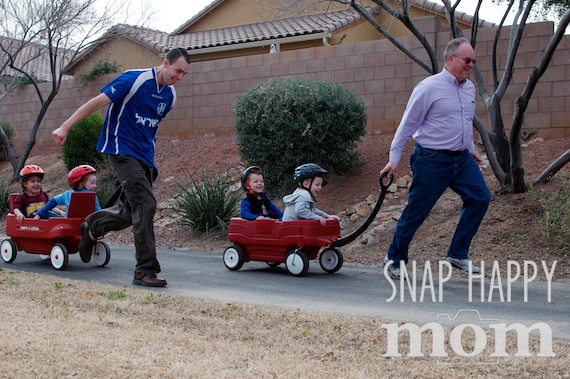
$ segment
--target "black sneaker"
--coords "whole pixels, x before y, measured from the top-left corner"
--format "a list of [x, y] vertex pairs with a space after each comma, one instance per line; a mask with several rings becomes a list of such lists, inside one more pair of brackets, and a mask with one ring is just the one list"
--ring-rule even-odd
[[80, 257], [83, 262], [88, 263], [91, 259], [92, 254], [96, 241], [91, 238], [89, 231], [89, 227], [87, 222], [83, 222], [80, 226], [80, 234], [82, 239], [79, 245], [79, 253]]

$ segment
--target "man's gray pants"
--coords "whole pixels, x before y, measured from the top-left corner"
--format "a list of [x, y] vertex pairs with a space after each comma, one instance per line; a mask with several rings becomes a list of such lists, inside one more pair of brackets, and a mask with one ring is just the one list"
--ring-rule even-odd
[[159, 262], [156, 257], [156, 250], [153, 220], [158, 205], [153, 193], [152, 182], [152, 168], [137, 159], [127, 155], [109, 155], [109, 159], [122, 186], [123, 192], [121, 196], [121, 203], [111, 207], [103, 209], [88, 216], [86, 220], [89, 224], [89, 228], [94, 237], [101, 237], [107, 232], [121, 230], [132, 225], [132, 230], [136, 252], [136, 272], [157, 273], [161, 271]]

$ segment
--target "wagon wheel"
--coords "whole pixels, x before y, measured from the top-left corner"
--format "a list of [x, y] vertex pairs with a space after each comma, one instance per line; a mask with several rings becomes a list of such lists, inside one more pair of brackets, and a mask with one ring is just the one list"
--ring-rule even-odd
[[92, 253], [92, 259], [96, 266], [101, 267], [106, 266], [109, 262], [111, 257], [111, 253], [110, 248], [105, 242], [101, 241], [97, 241]]
[[342, 267], [343, 263], [343, 256], [340, 250], [335, 248], [325, 248], [321, 253], [319, 258], [319, 262], [321, 267], [325, 272], [330, 273], [334, 273], [338, 271]]
[[61, 243], [56, 243], [51, 250], [50, 257], [51, 263], [54, 268], [58, 270], [63, 270], [67, 267], [69, 256], [67, 248]]
[[4, 239], [6, 240], [3, 240], [0, 246], [1, 254], [2, 259], [7, 263], [11, 263], [16, 259], [17, 253], [17, 246], [15, 242], [13, 240], [9, 239]]
[[278, 267], [280, 264], [281, 263], [273, 262], [266, 262], [266, 263], [269, 267], [274, 268]]
[[245, 257], [243, 252], [241, 248], [234, 245], [227, 248], [224, 253], [223, 256], [224, 263], [227, 268], [232, 271], [236, 271], [240, 269], [243, 265], [245, 261]]
[[309, 265], [309, 260], [306, 254], [300, 249], [295, 249], [288, 253], [285, 264], [287, 269], [292, 275], [297, 276], [302, 276], [308, 271]]

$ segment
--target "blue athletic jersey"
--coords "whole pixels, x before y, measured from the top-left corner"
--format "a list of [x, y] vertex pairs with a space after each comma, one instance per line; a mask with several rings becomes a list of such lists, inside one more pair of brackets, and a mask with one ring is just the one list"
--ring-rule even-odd
[[97, 150], [103, 153], [114, 155], [121, 154], [129, 155], [146, 163], [155, 170], [154, 155], [156, 136], [159, 123], [173, 107], [176, 100], [176, 93], [173, 86], [160, 86], [157, 81], [155, 68], [142, 70], [130, 70], [126, 71], [100, 90], [111, 99], [97, 146]]

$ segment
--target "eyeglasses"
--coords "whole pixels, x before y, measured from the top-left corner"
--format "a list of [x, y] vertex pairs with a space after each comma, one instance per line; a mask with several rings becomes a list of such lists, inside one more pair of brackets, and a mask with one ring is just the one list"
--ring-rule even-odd
[[466, 64], [474, 63], [473, 64], [474, 66], [476, 63], [476, 59], [467, 58], [461, 57], [454, 55], [453, 56], [458, 58], [464, 60]]

